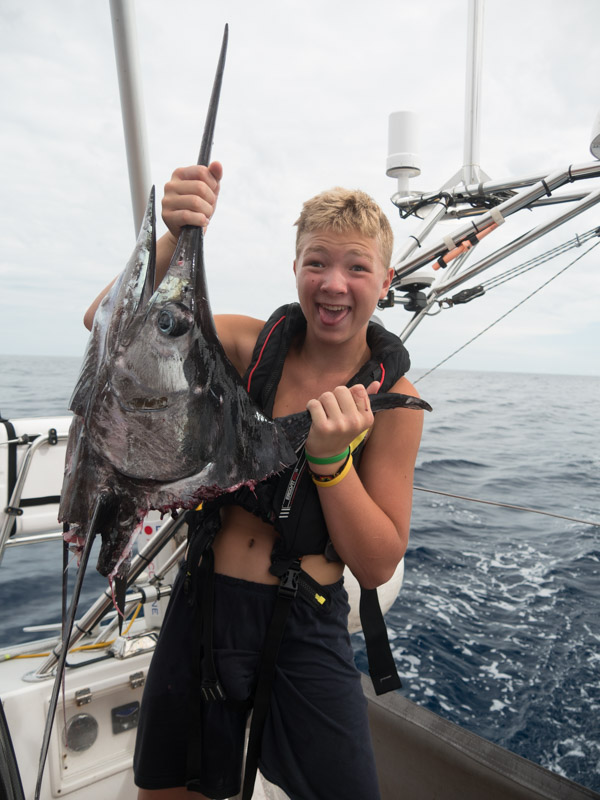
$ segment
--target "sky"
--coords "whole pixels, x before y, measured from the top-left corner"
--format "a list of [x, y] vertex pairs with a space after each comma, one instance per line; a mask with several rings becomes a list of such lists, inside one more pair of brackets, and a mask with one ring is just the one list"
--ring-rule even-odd
[[[213, 313], [244, 313], [265, 319], [276, 306], [296, 298], [292, 271], [295, 222], [303, 201], [325, 188], [341, 185], [365, 190], [379, 202], [390, 218], [398, 248], [414, 228], [414, 222], [401, 220], [390, 199], [397, 186], [385, 173], [388, 115], [404, 108], [419, 113], [421, 175], [412, 182], [414, 190], [437, 191], [462, 165], [468, 0], [326, 0], [218, 0], [139, 0], [135, 5], [151, 178], [159, 195], [174, 169], [196, 161], [224, 24], [230, 25], [229, 49], [213, 149], [225, 171], [218, 208], [206, 238], [206, 260]], [[108, 0], [0, 0], [0, 133], [2, 161], [0, 188], [0, 354], [82, 355], [87, 339], [82, 313], [102, 288], [124, 267], [135, 241]], [[592, 124], [600, 109], [600, 3], [593, 0], [489, 0], [485, 5], [480, 167], [495, 181], [593, 162], [589, 147]], [[600, 247], [447, 363], [447, 368], [600, 375]], [[426, 319], [406, 341], [415, 368], [429, 369], [482, 330], [582, 252], [580, 248], [471, 303]], [[500, 268], [520, 263], [600, 224], [600, 205], [564, 225]], [[547, 218], [548, 211], [521, 212], [479, 246], [482, 254]], [[398, 307], [379, 313], [387, 328], [400, 334], [410, 315]]]

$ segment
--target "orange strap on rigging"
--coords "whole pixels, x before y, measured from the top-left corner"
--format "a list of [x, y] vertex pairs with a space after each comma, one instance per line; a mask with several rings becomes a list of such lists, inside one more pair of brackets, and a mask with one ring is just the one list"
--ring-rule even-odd
[[480, 241], [491, 232], [498, 227], [498, 224], [495, 222], [483, 230], [467, 238], [445, 255], [439, 258], [433, 266], [433, 270], [438, 270], [440, 267], [445, 268], [449, 263], [460, 255], [464, 253]]

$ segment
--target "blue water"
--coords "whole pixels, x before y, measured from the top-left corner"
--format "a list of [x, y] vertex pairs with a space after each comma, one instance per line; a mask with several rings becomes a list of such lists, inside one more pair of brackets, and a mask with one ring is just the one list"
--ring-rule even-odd
[[[465, 501], [416, 491], [403, 589], [386, 619], [398, 668], [404, 683], [403, 693], [410, 699], [500, 745], [591, 788], [600, 790], [600, 596], [600, 527]], [[420, 393], [434, 406], [434, 414], [428, 415], [414, 484], [450, 493], [543, 509], [549, 512], [600, 522], [598, 427], [600, 378], [440, 371], [417, 384]]]
[[[61, 618], [62, 568], [62, 542], [49, 542], [30, 547], [7, 548], [0, 569], [0, 610], [10, 609], [13, 614], [0, 614], [0, 646], [4, 647], [53, 635], [47, 631], [33, 634], [22, 629], [27, 625], [46, 625], [59, 622]], [[73, 357], [0, 356], [0, 416], [10, 419], [22, 417], [64, 415], [68, 414], [69, 399], [80, 370], [81, 359]], [[79, 607], [85, 609], [106, 587], [106, 581], [91, 567], [86, 573]], [[89, 564], [96, 564], [99, 545], [94, 545]], [[69, 572], [74, 572], [73, 565]]]
[[[411, 539], [407, 553], [404, 585], [386, 620], [405, 696], [480, 735], [592, 789], [600, 791], [600, 527], [415, 491]], [[416, 385], [435, 410], [427, 419], [415, 477], [416, 486], [467, 496], [532, 507], [585, 520], [600, 520], [598, 421], [600, 414], [600, 378], [470, 372], [439, 370]], [[28, 639], [20, 630], [28, 619], [56, 620], [60, 583], [60, 545], [48, 545], [32, 569], [26, 547], [8, 550], [0, 574], [0, 606], [16, 612], [0, 619], [0, 640], [4, 645]], [[64, 413], [78, 370], [77, 359], [22, 359], [17, 363], [0, 356], [0, 411], [6, 416]], [[353, 638], [359, 667], [367, 669], [361, 635]], [[90, 572], [87, 591], [92, 597], [104, 583]]]

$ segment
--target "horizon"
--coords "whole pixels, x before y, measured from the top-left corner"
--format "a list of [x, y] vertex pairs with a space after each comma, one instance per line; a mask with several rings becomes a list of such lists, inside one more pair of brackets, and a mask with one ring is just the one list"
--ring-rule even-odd
[[[296, 297], [292, 271], [294, 220], [304, 199], [331, 185], [359, 186], [378, 202], [391, 221], [397, 250], [415, 231], [412, 219], [401, 220], [390, 200], [397, 183], [385, 175], [388, 115], [402, 107], [419, 113], [421, 175], [411, 181], [411, 191], [437, 191], [462, 165], [468, 0], [431, 0], [427, 5], [405, 0], [374, 0], [367, 10], [355, 2], [307, 0], [291, 19], [286, 4], [265, 4], [270, 13], [262, 15], [239, 0], [226, 0], [218, 6], [172, 0], [167, 17], [160, 0], [137, 3], [137, 31], [151, 179], [160, 191], [175, 167], [195, 161], [225, 20], [229, 22], [229, 46], [213, 152], [225, 167], [219, 206], [206, 237], [206, 263], [213, 310], [267, 318], [275, 307]], [[83, 355], [88, 335], [82, 324], [83, 313], [100, 290], [124, 267], [134, 244], [130, 195], [109, 6], [66, 0], [50, 5], [41, 0], [20, 4], [13, 0], [0, 8], [0, 64], [5, 77], [0, 132], [5, 161], [0, 206], [4, 227], [0, 280], [0, 341], [17, 341], [20, 353]], [[600, 3], [595, 0], [528, 0], [506, 0], [485, 6], [483, 48], [480, 167], [496, 181], [591, 163], [590, 134], [598, 109]], [[588, 255], [454, 361], [455, 368], [560, 375], [566, 363], [575, 374], [600, 374], [599, 272], [595, 255]], [[467, 304], [430, 317], [406, 342], [414, 362], [432, 367], [575, 257], [566, 253], [549, 272], [545, 265]], [[592, 208], [485, 273], [487, 278], [597, 226], [597, 209]], [[554, 214], [556, 205], [517, 214], [479, 244], [476, 259]], [[382, 315], [388, 329], [400, 335], [410, 316], [399, 307]], [[193, 53], [183, 62], [172, 53]], [[599, 178], [583, 186], [600, 186]]]
[[[433, 374], [438, 371], [459, 373], [464, 372], [497, 374], [543, 376], [571, 378], [575, 377], [586, 378], [600, 378], [600, 373], [556, 372], [544, 372], [514, 369], [510, 370], [483, 368], [434, 366], [430, 367], [420, 367], [412, 364], [407, 375], [420, 372]], [[67, 354], [19, 353], [0, 353], [0, 359], [25, 358], [45, 360], [52, 359], [68, 359], [81, 362], [84, 354], [78, 355]], [[0, 410], [1, 408], [1, 397], [0, 399]], [[2, 387], [0, 382], [0, 392]]]

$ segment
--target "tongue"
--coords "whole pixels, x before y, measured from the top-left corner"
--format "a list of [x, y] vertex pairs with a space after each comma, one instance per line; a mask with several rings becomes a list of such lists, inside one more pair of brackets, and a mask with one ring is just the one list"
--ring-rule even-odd
[[347, 306], [339, 310], [332, 310], [320, 305], [319, 310], [320, 318], [323, 324], [331, 325], [336, 323], [342, 319], [348, 312]]

